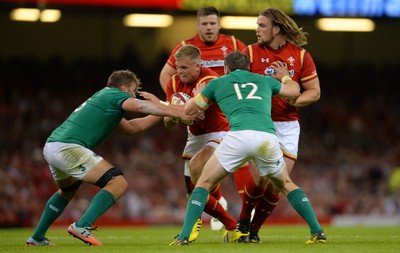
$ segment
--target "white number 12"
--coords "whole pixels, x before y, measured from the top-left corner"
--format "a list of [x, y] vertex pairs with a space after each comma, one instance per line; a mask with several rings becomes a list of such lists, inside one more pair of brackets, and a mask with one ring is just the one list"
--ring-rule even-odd
[[245, 99], [257, 99], [261, 100], [263, 99], [259, 96], [257, 96], [253, 95], [257, 92], [258, 88], [257, 85], [253, 83], [248, 83], [242, 84], [241, 83], [240, 88], [238, 83], [235, 83], [234, 86], [236, 94], [238, 98], [238, 100], [242, 100], [243, 98], [242, 94], [240, 90], [241, 88], [243, 89], [247, 87], [245, 86], [252, 86], [252, 88], [251, 90]]

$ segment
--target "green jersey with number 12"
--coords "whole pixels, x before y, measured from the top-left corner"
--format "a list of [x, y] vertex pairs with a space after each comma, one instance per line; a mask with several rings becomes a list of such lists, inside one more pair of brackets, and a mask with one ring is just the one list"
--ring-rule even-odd
[[278, 94], [281, 88], [281, 83], [277, 80], [269, 76], [265, 76], [257, 74], [244, 70], [236, 70], [226, 75], [219, 77], [210, 81], [208, 85], [202, 90], [202, 94], [212, 101], [217, 102], [220, 108], [227, 118], [230, 124], [230, 131], [249, 130], [254, 130], [268, 132], [274, 134], [275, 128], [271, 116], [271, 105], [272, 95]]

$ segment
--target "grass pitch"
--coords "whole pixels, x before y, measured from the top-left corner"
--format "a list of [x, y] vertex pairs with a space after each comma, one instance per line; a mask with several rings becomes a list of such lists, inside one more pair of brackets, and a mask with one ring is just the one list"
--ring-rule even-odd
[[161, 226], [163, 227], [147, 227], [143, 228], [137, 227], [101, 227], [93, 233], [105, 245], [98, 247], [86, 245], [79, 240], [69, 236], [65, 228], [52, 227], [46, 236], [57, 245], [53, 247], [25, 247], [25, 241], [33, 232], [33, 228], [17, 229], [0, 229], [0, 252], [8, 253], [35, 252], [73, 253], [88, 252], [139, 253], [168, 252], [190, 252], [203, 253], [212, 252], [235, 253], [258, 253], [262, 252], [271, 253], [295, 252], [299, 253], [304, 252], [311, 253], [315, 252], [322, 253], [353, 253], [357, 252], [364, 253], [400, 253], [400, 227], [324, 227], [328, 237], [328, 242], [324, 244], [304, 245], [308, 237], [308, 228], [304, 226], [266, 226], [259, 232], [263, 244], [222, 243], [222, 237], [223, 231], [213, 231], [208, 227], [202, 227], [198, 240], [187, 246], [167, 246], [180, 231], [180, 227]]

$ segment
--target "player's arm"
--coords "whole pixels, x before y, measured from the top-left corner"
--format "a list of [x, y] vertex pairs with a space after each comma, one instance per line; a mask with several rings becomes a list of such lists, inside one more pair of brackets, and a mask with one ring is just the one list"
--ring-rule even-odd
[[187, 115], [194, 115], [200, 111], [204, 111], [207, 110], [211, 102], [207, 97], [200, 93], [201, 94], [197, 94], [194, 98], [192, 98], [185, 103], [185, 107], [184, 110]]
[[320, 98], [321, 93], [320, 84], [318, 77], [306, 82], [302, 82], [302, 92], [300, 96], [294, 101], [289, 100], [288, 102], [293, 106], [300, 107], [306, 106], [313, 103], [317, 102]]
[[122, 108], [126, 111], [143, 113], [144, 114], [149, 114], [157, 116], [167, 116], [172, 117], [179, 118], [186, 121], [196, 120], [200, 120], [204, 119], [204, 114], [199, 113], [195, 115], [186, 115], [183, 109], [183, 106], [178, 106], [168, 105], [164, 102], [157, 102], [149, 100], [140, 100], [132, 97], [125, 100], [122, 104]]
[[300, 95], [300, 87], [298, 83], [290, 78], [289, 76], [284, 76], [281, 81], [281, 88], [278, 94], [277, 95], [290, 100], [296, 101]]
[[116, 131], [121, 134], [127, 135], [131, 135], [142, 132], [143, 131], [151, 127], [157, 123], [162, 119], [162, 117], [150, 115], [145, 117], [128, 120], [123, 118], [117, 128]]
[[161, 86], [164, 91], [165, 92], [166, 92], [166, 88], [168, 80], [174, 75], [177, 73], [176, 69], [174, 68], [167, 62], [164, 66], [160, 73], [159, 80]]

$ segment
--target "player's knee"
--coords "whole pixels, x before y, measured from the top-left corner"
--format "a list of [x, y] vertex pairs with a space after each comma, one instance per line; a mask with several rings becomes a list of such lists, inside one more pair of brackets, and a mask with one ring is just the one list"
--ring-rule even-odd
[[75, 195], [77, 191], [82, 183], [82, 182], [83, 181], [79, 180], [77, 181], [76, 181], [70, 185], [65, 187], [60, 187], [59, 191], [58, 191], [61, 196], [68, 200], [71, 200]]
[[118, 181], [118, 183], [121, 183], [121, 187], [127, 187], [127, 183], [125, 179], [121, 176], [122, 177], [117, 177], [124, 174], [123, 173], [120, 169], [116, 168], [112, 167], [114, 168], [111, 168], [107, 171], [96, 181], [95, 185], [101, 188], [103, 188], [109, 183], [114, 180]]

